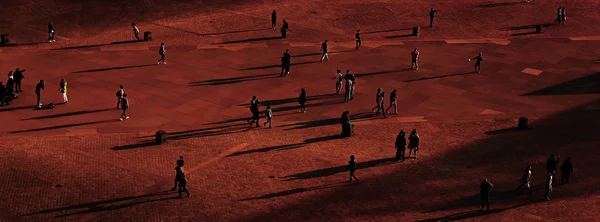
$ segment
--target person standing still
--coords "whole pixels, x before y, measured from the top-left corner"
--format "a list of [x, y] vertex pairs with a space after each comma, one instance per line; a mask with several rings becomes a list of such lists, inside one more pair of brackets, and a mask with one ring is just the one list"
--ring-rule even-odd
[[282, 55], [281, 63], [282, 61], [281, 75], [279, 75], [283, 77], [288, 75], [290, 71], [291, 61], [291, 56], [289, 52], [289, 48], [288, 50], [287, 48], [283, 56]]
[[492, 183], [486, 179], [484, 179], [482, 183], [480, 185], [480, 192], [481, 206], [481, 210], [482, 212], [485, 208], [483, 207], [487, 207], [487, 211], [489, 211], [489, 194], [490, 188], [494, 187]]
[[129, 107], [129, 102], [127, 96], [127, 94], [123, 94], [123, 96], [121, 100], [121, 106], [123, 111], [121, 116], [120, 117], [120, 121], [121, 121], [125, 120], [122, 118], [129, 119], [129, 116], [127, 116], [127, 111]]
[[9, 71], [6, 87], [7, 92], [7, 100], [8, 102], [12, 102], [15, 96], [15, 91], [14, 87], [15, 83], [14, 76], [12, 71]]
[[322, 44], [321, 49], [322, 53], [323, 53], [321, 58], [320, 61], [322, 62], [324, 59], [329, 60], [328, 53], [328, 45], [327, 47], [328, 40], [325, 40]]
[[405, 158], [404, 158], [406, 146], [407, 144], [405, 136], [405, 133], [402, 129], [397, 136], [396, 138], [395, 145], [396, 150], [395, 161], [399, 161], [401, 158], [404, 162]]
[[484, 59], [481, 52], [480, 52], [478, 56], [473, 58], [469, 59], [469, 61], [474, 60], [476, 61], [475, 65], [475, 69], [474, 73], [480, 73], [481, 69], [481, 62], [485, 60]]
[[40, 82], [36, 85], [35, 94], [36, 92], [37, 102], [37, 106], [40, 107], [42, 106], [41, 99], [41, 90], [43, 90], [45, 86], [45, 84], [44, 80], [40, 80]]
[[2, 81], [0, 81], [0, 106], [9, 105], [8, 101], [6, 101], [6, 91], [7, 91]]
[[68, 104], [67, 89], [67, 83], [65, 79], [61, 79], [61, 81], [59, 85], [59, 90], [62, 94], [63, 98], [63, 102], [64, 104]]
[[548, 173], [547, 176], [545, 183], [545, 186], [546, 190], [544, 194], [544, 200], [549, 201], [550, 199], [549, 197], [552, 191], [553, 187], [552, 188], [554, 177], [553, 173]]
[[414, 48], [413, 52], [411, 52], [412, 61], [411, 64], [411, 69], [416, 70], [418, 70], [418, 58], [420, 53], [419, 52], [417, 49], [418, 48]]
[[523, 186], [527, 187], [529, 195], [530, 194], [532, 194], [531, 185], [532, 166], [528, 165], [525, 170], [520, 180], [520, 185], [516, 188], [516, 192], [518, 196], [520, 192], [520, 190]]
[[306, 104], [307, 100], [306, 97], [306, 93], [305, 89], [301, 89], [301, 94], [299, 96], [300, 111], [301, 113], [305, 113], [306, 111]]
[[276, 10], [273, 10], [271, 16], [272, 29], [275, 29], [276, 27], [276, 23], [277, 15]]
[[565, 7], [562, 7], [561, 14], [561, 24], [563, 24], [563, 26], [566, 22], [566, 11]]
[[360, 30], [357, 30], [356, 35], [355, 33], [356, 46], [356, 50], [358, 50], [361, 45]]
[[54, 27], [52, 22], [50, 21], [48, 24], [48, 41], [51, 42], [55, 42], [54, 36], [55, 38], [55, 32]]
[[419, 144], [420, 138], [418, 134], [416, 129], [413, 129], [410, 134], [408, 138], [409, 142], [408, 146], [409, 150], [409, 158], [411, 157], [411, 153], [414, 152], [414, 157], [416, 160], [417, 156], [417, 152], [419, 149]]
[[266, 122], [262, 125], [265, 126], [268, 124], [269, 124], [269, 128], [272, 128], [272, 119], [273, 115], [272, 110], [270, 105], [267, 105], [266, 108], [267, 108], [265, 112], [265, 114]]
[[162, 60], [163, 64], [166, 64], [165, 59], [165, 52], [166, 54], [165, 44], [163, 43], [162, 42], [159, 50], [159, 54], [161, 58], [158, 60], [157, 64], [161, 64], [160, 63]]
[[351, 99], [351, 93], [352, 81], [348, 78], [346, 78], [346, 84], [345, 82], [346, 88], [345, 93], [344, 102], [349, 102]]
[[356, 165], [355, 159], [354, 155], [351, 155], [348, 167], [350, 175], [349, 178], [348, 182], [351, 182], [353, 178], [354, 179], [358, 182], [359, 182], [359, 179], [355, 177]]
[[429, 27], [433, 27], [433, 24], [435, 16], [437, 12], [438, 11], [433, 8], [432, 7], [429, 13], [430, 20], [429, 25]]
[[570, 175], [573, 173], [573, 166], [571, 161], [571, 157], [567, 157], [563, 163], [560, 168], [561, 172], [561, 183], [564, 184], [568, 184], [569, 182]]
[[139, 30], [135, 23], [132, 23], [132, 27], [134, 34], [134, 35], [137, 40], [137, 41], [141, 41], [142, 39], [139, 38]]
[[336, 85], [336, 94], [339, 94], [342, 89], [342, 86], [343, 76], [341, 72], [341, 69], [337, 69], [337, 72], [335, 77]]
[[122, 85], [120, 85], [120, 89], [116, 92], [117, 102], [116, 106], [118, 109], [121, 104], [122, 99], [124, 94], [125, 94], [124, 90], [124, 86]]
[[15, 92], [23, 92], [21, 88], [21, 80], [25, 78], [23, 74], [26, 70], [19, 70], [19, 68], [16, 68], [15, 72], [14, 70], [14, 82], [15, 86], [14, 88]]
[[397, 115], [398, 115], [397, 108], [397, 92], [398, 91], [394, 90], [390, 93], [389, 101], [390, 99], [390, 104], [386, 111], [387, 114], [389, 110], [393, 105], [395, 113]]

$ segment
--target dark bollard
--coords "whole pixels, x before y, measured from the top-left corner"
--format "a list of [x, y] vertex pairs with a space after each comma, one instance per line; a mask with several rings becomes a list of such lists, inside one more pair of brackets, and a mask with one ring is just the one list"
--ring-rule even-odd
[[8, 34], [4, 34], [0, 35], [0, 44], [7, 44], [9, 43]]
[[536, 33], [542, 33], [542, 25], [536, 25]]
[[518, 123], [518, 129], [525, 130], [523, 129], [528, 129], [528, 118], [526, 117], [520, 117]]
[[152, 40], [151, 32], [144, 32], [144, 41], [148, 41]]
[[413, 30], [413, 36], [419, 36], [420, 34], [420, 27], [414, 27]]
[[156, 132], [156, 144], [161, 144], [166, 142], [167, 140], [167, 133], [165, 131], [161, 130], [160, 130]]

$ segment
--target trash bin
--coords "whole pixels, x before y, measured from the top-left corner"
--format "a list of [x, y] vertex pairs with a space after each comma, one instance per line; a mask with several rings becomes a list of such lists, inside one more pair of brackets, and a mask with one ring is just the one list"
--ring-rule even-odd
[[414, 27], [413, 30], [413, 36], [419, 36], [420, 34], [420, 27]]
[[518, 129], [519, 129], [523, 130], [528, 128], [528, 118], [526, 117], [520, 117], [518, 123]]
[[144, 32], [144, 41], [148, 41], [152, 40], [151, 34], [153, 33], [150, 32]]
[[156, 144], [161, 144], [166, 142], [167, 140], [167, 133], [164, 131], [160, 130], [156, 132]]

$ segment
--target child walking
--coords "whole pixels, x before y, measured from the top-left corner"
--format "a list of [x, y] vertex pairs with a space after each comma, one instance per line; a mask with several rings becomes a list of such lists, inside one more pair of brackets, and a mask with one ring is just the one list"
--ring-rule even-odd
[[272, 128], [272, 116], [273, 118], [272, 110], [270, 106], [271, 105], [268, 105], [266, 106], [267, 110], [265, 112], [266, 122], [262, 125], [265, 126], [267, 125], [267, 122], [269, 124], [269, 128]]

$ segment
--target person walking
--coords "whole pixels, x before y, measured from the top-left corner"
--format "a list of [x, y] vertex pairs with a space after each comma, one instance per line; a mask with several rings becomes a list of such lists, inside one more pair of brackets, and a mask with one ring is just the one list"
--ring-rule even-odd
[[430, 20], [429, 23], [429, 27], [433, 27], [433, 24], [435, 16], [437, 12], [438, 11], [433, 8], [432, 7], [429, 13]]
[[158, 60], [157, 64], [161, 64], [160, 63], [162, 60], [163, 64], [166, 64], [165, 59], [165, 55], [166, 51], [164, 42], [162, 42], [160, 47], [159, 50], [160, 59]]
[[520, 184], [515, 190], [518, 196], [522, 187], [527, 187], [529, 195], [530, 194], [532, 194], [531, 185], [531, 181], [532, 169], [531, 165], [528, 165], [524, 171], [522, 176], [520, 179]]
[[487, 206], [487, 211], [490, 211], [489, 202], [489, 194], [490, 188], [494, 187], [492, 183], [486, 179], [484, 179], [482, 183], [480, 185], [480, 191], [481, 207], [481, 211], [483, 211], [485, 206], [486, 208]]
[[132, 30], [133, 28], [134, 35], [137, 40], [137, 41], [141, 41], [143, 39], [139, 38], [139, 30], [135, 23], [132, 23]]
[[564, 7], [562, 7], [561, 14], [561, 24], [563, 24], [563, 26], [566, 22], [566, 8]]
[[561, 24], [562, 22], [562, 6], [558, 6], [560, 7], [557, 10], [557, 17], [554, 21], [554, 23], [556, 23]]
[[48, 41], [51, 42], [55, 42], [54, 36], [55, 38], [55, 32], [53, 23], [50, 21], [49, 20], [48, 27]]
[[342, 86], [343, 76], [341, 72], [341, 69], [338, 68], [337, 71], [335, 78], [336, 84], [336, 94], [339, 94], [342, 89]]
[[116, 92], [117, 102], [116, 106], [118, 109], [122, 101], [123, 95], [125, 94], [124, 90], [124, 86], [122, 85], [120, 85], [120, 89]]
[[387, 118], [386, 113], [385, 111], [384, 113], [384, 104], [385, 96], [385, 92], [382, 92], [378, 102], [378, 107], [376, 111], [376, 113], [377, 115], [382, 114], [383, 116], [383, 118]]
[[9, 71], [8, 77], [7, 79], [6, 90], [7, 95], [6, 96], [8, 102], [12, 102], [15, 96], [15, 92], [14, 87], [15, 83], [14, 76], [12, 71]]
[[476, 61], [475, 65], [475, 69], [474, 73], [480, 73], [481, 69], [481, 62], [485, 60], [484, 59], [481, 52], [480, 52], [478, 56], [473, 58], [469, 59], [469, 61], [474, 60]]
[[253, 123], [255, 123], [257, 128], [258, 126], [259, 128], [259, 120], [260, 116], [259, 109], [258, 104], [259, 106], [259, 101], [256, 96], [253, 96], [251, 101], [250, 104], [250, 110], [252, 113], [252, 117], [249, 119], [248, 120], [249, 125], [252, 126]]
[[552, 174], [554, 180], [551, 182], [556, 183], [555, 175], [557, 168], [557, 166], [560, 161], [560, 157], [557, 157], [555, 160], [555, 155], [553, 154], [552, 153], [548, 159], [547, 158], [546, 165], [547, 173]]
[[276, 27], [276, 23], [277, 15], [276, 10], [273, 10], [271, 16], [272, 29], [275, 29]]
[[567, 157], [563, 163], [560, 168], [561, 172], [561, 184], [568, 184], [569, 182], [570, 175], [573, 173], [573, 166], [571, 161], [571, 157]]
[[307, 100], [306, 97], [306, 93], [305, 89], [301, 89], [301, 94], [299, 96], [300, 111], [301, 113], [305, 113], [306, 111], [306, 104]]
[[418, 134], [416, 129], [413, 129], [410, 134], [408, 138], [409, 142], [408, 146], [409, 150], [409, 158], [411, 157], [411, 153], [414, 152], [414, 157], [416, 160], [417, 156], [417, 152], [419, 149], [419, 142], [420, 138]]
[[378, 88], [376, 94], [376, 107], [375, 105], [372, 109], [372, 113], [373, 112], [377, 109], [379, 108], [380, 101], [379, 103], [380, 97], [381, 97], [383, 92], [382, 89], [383, 88]]
[[24, 79], [25, 78], [23, 74], [26, 70], [20, 70], [17, 67], [13, 74], [14, 78], [14, 84], [15, 84], [14, 88], [15, 92], [23, 92], [21, 88], [21, 83], [23, 78]]
[[272, 110], [270, 105], [267, 105], [266, 108], [267, 108], [265, 112], [265, 114], [266, 122], [262, 125], [264, 126], [269, 125], [269, 128], [272, 128], [272, 119], [273, 115]]
[[68, 103], [67, 90], [67, 83], [65, 79], [61, 79], [61, 81], [59, 85], [59, 91], [62, 93], [63, 99], [64, 104], [66, 104]]
[[353, 100], [355, 97], [355, 91], [356, 83], [357, 83], [354, 75], [348, 73], [349, 77], [351, 80], [350, 96], [350, 100]]
[[418, 58], [420, 53], [419, 52], [417, 49], [418, 48], [414, 48], [413, 52], [411, 52], [412, 61], [411, 64], [411, 69], [416, 70], [418, 70]]
[[6, 91], [7, 91], [5, 86], [4, 85], [2, 81], [0, 81], [0, 106], [9, 105], [8, 101], [6, 99]]
[[361, 45], [360, 30], [357, 30], [356, 35], [355, 33], [356, 46], [356, 50], [358, 50]]
[[41, 100], [41, 90], [44, 90], [45, 84], [44, 80], [40, 80], [40, 81], [36, 86], [36, 87], [35, 91], [37, 99], [37, 104], [38, 108], [41, 108], [42, 105]]
[[176, 166], [183, 167], [184, 167], [184, 162], [185, 164], [183, 156], [180, 156], [178, 160], [176, 162]]
[[398, 115], [397, 106], [397, 91], [395, 90], [393, 90], [390, 94], [389, 98], [390, 102], [390, 104], [388, 108], [386, 109], [386, 113], [388, 113], [389, 109], [393, 107], [392, 106], [394, 107], [395, 114]]
[[286, 20], [284, 18], [283, 23], [281, 30], [282, 38], [287, 38], [289, 26]]
[[184, 171], [183, 172], [183, 168], [180, 168], [180, 176], [178, 184], [179, 186], [179, 191], [178, 189], [179, 197], [181, 198], [183, 197], [182, 194], [184, 192], [188, 195], [185, 197], [187, 197], [191, 196], [190, 195], [189, 191], [187, 189], [187, 185], [188, 181]]
[[552, 191], [553, 187], [554, 175], [553, 173], [548, 173], [547, 176], [545, 183], [545, 186], [546, 190], [544, 194], [544, 200], [549, 201], [550, 199], [549, 197]]
[[322, 44], [321, 46], [322, 56], [320, 60], [321, 63], [324, 59], [329, 60], [328, 53], [328, 44], [327, 46], [328, 40], [325, 40]]
[[291, 56], [288, 49], [287, 48], [281, 59], [282, 65], [281, 71], [281, 75], [279, 75], [283, 77], [286, 76], [290, 73], [291, 60]]
[[401, 158], [403, 162], [404, 160], [405, 162], [405, 151], [407, 143], [406, 141], [405, 134], [405, 133], [402, 129], [397, 136], [396, 138], [395, 145], [396, 150], [395, 161], [399, 161]]
[[348, 168], [350, 174], [348, 182], [351, 182], [353, 178], [354, 179], [358, 182], [359, 182], [359, 179], [355, 177], [356, 165], [354, 154], [350, 156], [350, 161], [347, 163], [349, 163]]
[[181, 179], [181, 171], [182, 173], [181, 168], [183, 167], [179, 166], [176, 166], [175, 169], [176, 173], [174, 181], [174, 187], [170, 189], [172, 190], [170, 191], [175, 191], [178, 187], [179, 182]]
[[127, 94], [123, 94], [123, 96], [121, 100], [121, 106], [123, 111], [120, 117], [120, 121], [121, 121], [125, 120], [122, 118], [129, 119], [129, 116], [127, 116], [127, 111], [130, 105], [127, 96]]

